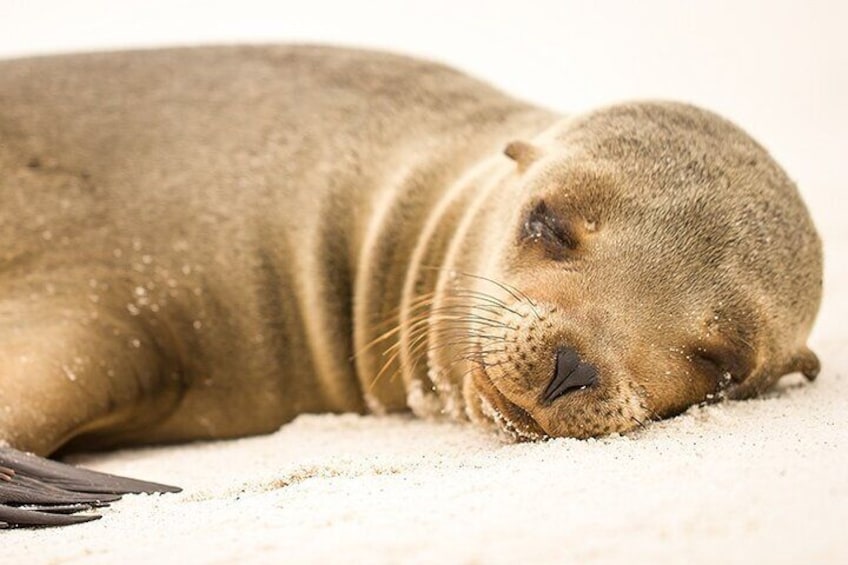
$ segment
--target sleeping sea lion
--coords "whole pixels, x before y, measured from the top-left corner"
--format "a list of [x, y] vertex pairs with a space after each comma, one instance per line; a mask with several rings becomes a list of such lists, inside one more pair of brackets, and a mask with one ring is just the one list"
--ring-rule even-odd
[[764, 149], [733, 124], [705, 110], [674, 102], [629, 102], [570, 117], [517, 100], [448, 67], [384, 53], [310, 46], [267, 46], [178, 49], [34, 58], [0, 62], [0, 441], [0, 523], [52, 525], [92, 519], [78, 510], [116, 498], [99, 493], [165, 490], [169, 487], [94, 474], [38, 458], [57, 451], [268, 434], [303, 412], [413, 412], [421, 416], [469, 419], [515, 440], [622, 433], [706, 401], [754, 396], [789, 372], [815, 377], [820, 364], [805, 344], [821, 300], [821, 242], [795, 186]]

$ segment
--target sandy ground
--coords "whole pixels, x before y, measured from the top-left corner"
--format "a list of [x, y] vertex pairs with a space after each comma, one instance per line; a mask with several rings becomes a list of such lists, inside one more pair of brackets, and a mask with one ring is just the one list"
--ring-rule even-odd
[[593, 441], [557, 440], [539, 444], [506, 445], [471, 428], [399, 417], [307, 416], [268, 437], [77, 457], [76, 461], [97, 469], [182, 485], [180, 495], [127, 497], [96, 522], [59, 530], [0, 532], [1, 563], [227, 563], [238, 562], [511, 563], [848, 563], [848, 225], [843, 194], [848, 181], [844, 166], [848, 54], [843, 27], [845, 4], [820, 0], [800, 4], [786, 1], [686, 3], [657, 1], [605, 3], [607, 10], [590, 10], [577, 0], [525, 3], [493, 2], [485, 20], [478, 17], [479, 4], [440, 0], [408, 4], [382, 0], [361, 4], [317, 0], [307, 3], [249, 0], [204, 3], [201, 12], [189, 0], [146, 0], [122, 11], [99, 0], [9, 2], [0, 18], [0, 55], [152, 44], [197, 43], [251, 39], [328, 41], [378, 46], [436, 57], [471, 71], [516, 94], [569, 111], [633, 97], [677, 98], [702, 104], [738, 121], [769, 147], [800, 184], [826, 243], [825, 303], [811, 344], [823, 361], [823, 373], [812, 386], [793, 376], [766, 398], [696, 409], [632, 435]]
[[848, 232], [841, 224], [839, 207], [821, 203], [817, 215], [827, 244], [827, 295], [813, 343], [825, 367], [817, 383], [807, 386], [800, 377], [788, 377], [766, 398], [698, 408], [629, 436], [586, 441], [560, 439], [538, 444], [504, 444], [467, 426], [419, 421], [406, 417], [304, 416], [269, 437], [77, 457], [77, 461], [97, 469], [178, 484], [186, 489], [179, 495], [130, 496], [106, 511], [100, 521], [59, 530], [15, 531], [0, 534], [4, 563], [228, 563], [233, 562], [516, 563], [703, 562], [848, 563], [848, 425], [848, 332], [845, 328]]

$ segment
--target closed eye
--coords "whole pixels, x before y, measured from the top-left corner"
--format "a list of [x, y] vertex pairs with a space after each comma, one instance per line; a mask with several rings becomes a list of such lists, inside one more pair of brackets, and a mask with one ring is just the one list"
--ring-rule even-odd
[[692, 359], [696, 366], [711, 379], [717, 391], [723, 390], [733, 384], [737, 384], [744, 381], [750, 371], [747, 363], [742, 362], [728, 351], [718, 350], [706, 350], [699, 347], [693, 354]]
[[577, 240], [570, 228], [569, 224], [550, 210], [544, 201], [540, 201], [527, 215], [523, 228], [523, 235], [525, 239], [542, 244], [549, 253], [556, 259], [564, 259], [566, 252], [575, 250], [577, 246]]

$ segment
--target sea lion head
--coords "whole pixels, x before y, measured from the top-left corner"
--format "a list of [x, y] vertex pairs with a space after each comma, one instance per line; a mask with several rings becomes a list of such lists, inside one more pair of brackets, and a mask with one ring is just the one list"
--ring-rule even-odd
[[490, 245], [477, 289], [491, 295], [476, 343], [472, 366], [463, 383], [466, 407], [473, 420], [492, 423], [520, 438], [552, 436], [587, 437], [630, 430], [646, 421], [676, 415], [691, 405], [721, 398], [748, 398], [766, 389], [784, 374], [800, 371], [812, 380], [820, 364], [805, 344], [819, 306], [822, 289], [822, 248], [816, 230], [793, 182], [761, 146], [731, 122], [696, 107], [674, 103], [635, 103], [613, 106], [562, 122], [542, 140], [511, 142], [504, 152], [517, 163], [511, 183], [509, 211], [486, 229]]

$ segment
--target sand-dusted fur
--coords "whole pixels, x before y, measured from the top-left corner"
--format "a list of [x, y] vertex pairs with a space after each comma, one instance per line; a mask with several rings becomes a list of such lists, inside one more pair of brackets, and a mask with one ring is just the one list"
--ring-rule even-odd
[[[817, 360], [804, 346], [820, 301], [821, 246], [796, 189], [765, 151], [733, 125], [701, 109], [670, 103], [624, 104], [570, 119], [519, 101], [444, 66], [381, 53], [316, 47], [226, 47], [50, 57], [0, 62], [0, 438], [19, 448], [46, 454], [67, 443], [76, 447], [228, 437], [269, 432], [304, 411], [405, 411], [470, 418], [518, 437], [579, 436], [623, 431], [726, 392], [734, 397], [755, 394], [789, 371], [817, 372]], [[546, 401], [543, 397], [564, 346], [597, 370], [597, 382]]]

